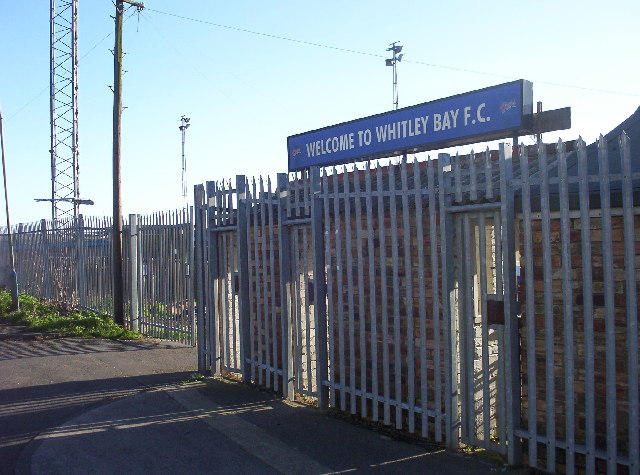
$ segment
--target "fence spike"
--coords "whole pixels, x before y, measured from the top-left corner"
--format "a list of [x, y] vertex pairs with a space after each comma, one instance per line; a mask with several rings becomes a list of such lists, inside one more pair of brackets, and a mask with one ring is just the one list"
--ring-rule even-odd
[[626, 131], [623, 130], [618, 138], [618, 143], [620, 148], [623, 149], [627, 147], [630, 143], [630, 141], [629, 137], [626, 132]]
[[607, 150], [606, 149], [607, 143], [605, 140], [603, 135], [601, 134], [600, 133], [598, 140], [598, 146], [597, 144], [599, 154], [606, 154]]

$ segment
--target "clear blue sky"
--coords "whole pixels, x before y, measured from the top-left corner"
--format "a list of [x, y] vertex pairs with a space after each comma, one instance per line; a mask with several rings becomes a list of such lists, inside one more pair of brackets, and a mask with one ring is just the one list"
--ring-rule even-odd
[[[600, 2], [590, 1], [489, 1], [324, 1], [320, 2], [249, 0], [230, 2], [203, 0], [185, 1], [149, 0], [145, 12], [134, 14], [125, 22], [124, 43], [125, 57], [122, 172], [124, 213], [143, 213], [181, 207], [181, 149], [179, 119], [183, 113], [192, 119], [187, 134], [188, 179], [191, 193], [194, 183], [287, 171], [286, 136], [392, 109], [391, 68], [384, 66], [385, 48], [394, 40], [403, 43], [405, 56], [398, 70], [400, 108], [521, 78], [534, 81], [534, 101], [542, 101], [545, 110], [571, 106], [573, 129], [545, 135], [546, 142], [582, 136], [590, 143], [629, 116], [640, 104], [640, 63], [636, 57], [640, 38], [640, 3], [636, 0]], [[34, 202], [34, 198], [50, 198], [49, 53], [49, 1], [1, 1], [0, 17], [0, 104], [3, 110], [12, 223], [50, 218], [50, 204]], [[95, 206], [82, 208], [83, 215], [107, 215], [111, 214], [112, 94], [113, 3], [109, 0], [79, 0], [79, 122], [80, 186], [82, 197], [94, 199]], [[339, 48], [315, 47], [304, 42]], [[2, 205], [0, 223], [6, 222]]]

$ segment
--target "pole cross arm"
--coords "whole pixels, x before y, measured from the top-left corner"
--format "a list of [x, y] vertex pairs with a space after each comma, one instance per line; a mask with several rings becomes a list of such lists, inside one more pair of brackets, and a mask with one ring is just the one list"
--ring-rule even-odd
[[34, 201], [39, 202], [58, 202], [56, 201], [70, 202], [76, 204], [89, 205], [93, 205], [95, 204], [93, 200], [89, 199], [64, 198], [58, 198], [54, 199], [50, 198], [35, 198]]
[[139, 11], [140, 10], [143, 10], [144, 8], [145, 7], [143, 2], [137, 2], [129, 0], [123, 0], [123, 2], [137, 7]]

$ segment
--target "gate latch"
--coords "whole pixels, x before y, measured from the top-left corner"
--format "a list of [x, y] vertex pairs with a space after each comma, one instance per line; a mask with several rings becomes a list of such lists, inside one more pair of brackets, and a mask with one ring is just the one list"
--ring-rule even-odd
[[308, 306], [313, 305], [315, 301], [315, 283], [313, 279], [308, 279], [307, 282], [306, 297]]
[[496, 324], [504, 325], [505, 321], [504, 312], [504, 300], [496, 294], [487, 294], [486, 298], [487, 304], [487, 321], [489, 325]]
[[240, 290], [240, 286], [239, 273], [237, 272], [236, 271], [233, 275], [233, 291], [235, 294], [239, 294]]

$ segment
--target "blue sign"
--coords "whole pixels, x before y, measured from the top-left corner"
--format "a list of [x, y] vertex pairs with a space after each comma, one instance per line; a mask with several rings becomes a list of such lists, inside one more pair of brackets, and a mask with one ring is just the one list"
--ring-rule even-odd
[[533, 115], [532, 83], [525, 79], [417, 105], [287, 137], [289, 172], [309, 167], [352, 162], [357, 160], [381, 158], [407, 153], [413, 153], [464, 144], [510, 137], [519, 130], [525, 129], [525, 117]]

